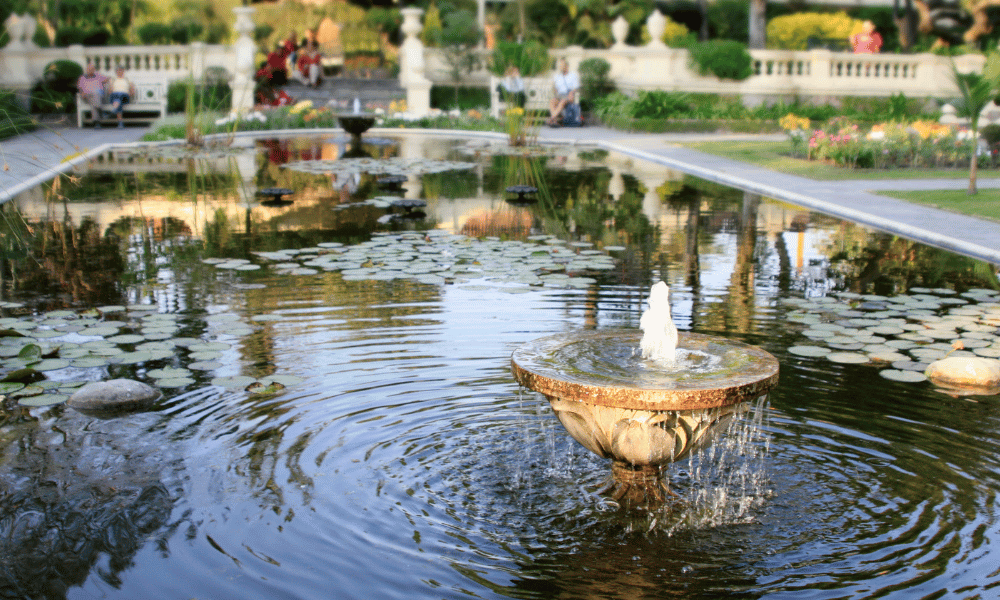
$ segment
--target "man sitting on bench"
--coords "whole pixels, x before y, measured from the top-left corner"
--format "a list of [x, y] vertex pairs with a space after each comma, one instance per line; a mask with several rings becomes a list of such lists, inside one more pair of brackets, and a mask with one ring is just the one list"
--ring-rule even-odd
[[579, 79], [576, 73], [571, 73], [566, 59], [560, 59], [557, 72], [553, 77], [554, 90], [555, 94], [550, 104], [550, 117], [547, 123], [554, 128], [562, 125], [577, 126], [582, 125], [577, 97], [580, 85]]

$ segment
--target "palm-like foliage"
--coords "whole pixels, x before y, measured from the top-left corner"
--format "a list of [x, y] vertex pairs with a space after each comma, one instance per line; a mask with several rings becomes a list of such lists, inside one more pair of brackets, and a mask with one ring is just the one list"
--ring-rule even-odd
[[977, 181], [979, 140], [979, 118], [982, 111], [990, 102], [994, 98], [1000, 77], [1000, 54], [992, 53], [988, 58], [983, 73], [960, 73], [954, 63], [952, 65], [954, 81], [961, 96], [955, 104], [958, 116], [969, 118], [973, 141], [970, 159], [970, 173], [968, 195], [975, 195], [977, 191]]

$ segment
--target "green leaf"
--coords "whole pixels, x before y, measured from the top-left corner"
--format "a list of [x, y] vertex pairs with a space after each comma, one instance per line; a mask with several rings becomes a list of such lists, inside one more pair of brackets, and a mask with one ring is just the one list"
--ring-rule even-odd
[[2, 379], [0, 379], [0, 383], [9, 383], [13, 382], [28, 383], [45, 379], [44, 375], [31, 368], [22, 368], [9, 373]]
[[18, 354], [18, 358], [23, 360], [27, 363], [40, 361], [42, 357], [42, 352], [41, 347], [35, 344], [28, 344], [27, 346], [23, 347]]

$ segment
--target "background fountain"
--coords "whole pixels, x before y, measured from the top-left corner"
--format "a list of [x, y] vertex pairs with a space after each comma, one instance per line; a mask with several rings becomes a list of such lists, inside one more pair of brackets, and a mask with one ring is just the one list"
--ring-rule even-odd
[[545, 394], [558, 418], [574, 439], [599, 456], [612, 459], [612, 480], [606, 489], [614, 498], [627, 504], [661, 503], [670, 491], [664, 479], [664, 467], [703, 446], [753, 400], [763, 396], [778, 383], [778, 362], [772, 355], [759, 348], [728, 339], [690, 333], [677, 333], [670, 315], [667, 286], [660, 281], [650, 292], [650, 309], [642, 315], [643, 335], [631, 330], [590, 331], [539, 338], [518, 348], [512, 356], [512, 372], [520, 384]]

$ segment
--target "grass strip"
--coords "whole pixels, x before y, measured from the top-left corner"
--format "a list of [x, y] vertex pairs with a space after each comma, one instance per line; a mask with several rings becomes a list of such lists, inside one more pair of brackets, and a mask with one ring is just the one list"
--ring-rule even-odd
[[930, 206], [944, 210], [1000, 222], [1000, 190], [991, 189], [987, 190], [980, 189], [978, 193], [971, 196], [964, 190], [901, 191], [878, 191], [879, 194], [918, 204]]

